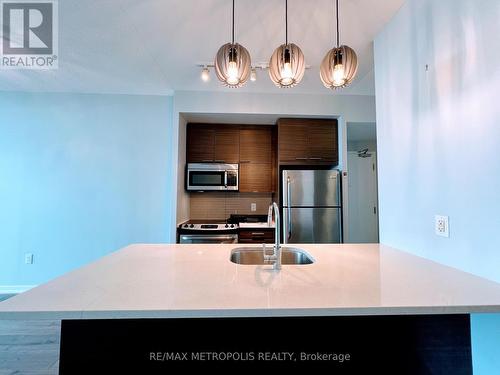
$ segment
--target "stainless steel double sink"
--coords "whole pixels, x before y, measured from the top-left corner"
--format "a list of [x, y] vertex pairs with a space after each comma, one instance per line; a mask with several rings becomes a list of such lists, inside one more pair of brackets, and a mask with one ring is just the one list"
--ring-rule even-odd
[[[264, 259], [264, 254], [262, 248], [256, 247], [240, 247], [232, 250], [230, 258], [231, 262], [242, 265], [265, 265], [270, 263]], [[302, 249], [284, 246], [281, 248], [282, 254], [282, 265], [306, 265], [314, 263], [313, 258]]]

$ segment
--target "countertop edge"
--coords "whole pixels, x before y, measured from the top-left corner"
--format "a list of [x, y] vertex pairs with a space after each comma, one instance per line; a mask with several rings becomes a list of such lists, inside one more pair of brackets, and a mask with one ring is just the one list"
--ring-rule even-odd
[[365, 307], [355, 308], [351, 307], [341, 308], [297, 308], [275, 309], [208, 309], [178, 310], [129, 310], [75, 311], [0, 311], [0, 320], [70, 320], [103, 319], [158, 319], [181, 318], [227, 318], [268, 317], [329, 316], [378, 316], [422, 315], [467, 314], [500, 313], [500, 306], [492, 305], [482, 306], [419, 306], [413, 307], [409, 306], [391, 307]]

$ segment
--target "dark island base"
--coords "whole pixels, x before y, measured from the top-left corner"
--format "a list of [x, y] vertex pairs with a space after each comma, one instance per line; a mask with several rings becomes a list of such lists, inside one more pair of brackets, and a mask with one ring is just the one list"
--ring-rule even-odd
[[226, 373], [242, 370], [280, 371], [295, 370], [341, 374], [472, 374], [470, 315], [416, 315], [410, 316], [303, 317], [253, 318], [155, 319], [68, 320], [62, 322], [60, 363], [60, 374], [124, 373], [153, 374], [177, 373], [181, 371], [211, 370]]

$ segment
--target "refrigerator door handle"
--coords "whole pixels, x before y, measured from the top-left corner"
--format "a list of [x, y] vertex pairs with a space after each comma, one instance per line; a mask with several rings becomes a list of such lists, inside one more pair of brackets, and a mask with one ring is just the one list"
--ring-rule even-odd
[[287, 217], [288, 223], [287, 243], [289, 239], [290, 240], [292, 233], [292, 229], [291, 210], [291, 186], [290, 177], [287, 177], [287, 195], [288, 213]]

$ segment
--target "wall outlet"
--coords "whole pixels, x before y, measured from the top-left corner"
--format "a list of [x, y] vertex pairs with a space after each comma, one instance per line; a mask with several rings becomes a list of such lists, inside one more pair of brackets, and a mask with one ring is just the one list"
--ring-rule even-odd
[[253, 212], [257, 211], [257, 204], [255, 203], [251, 203], [251, 211]]
[[25, 264], [33, 264], [34, 256], [32, 253], [26, 253], [25, 256]]
[[449, 238], [449, 216], [435, 215], [435, 231], [436, 235]]

